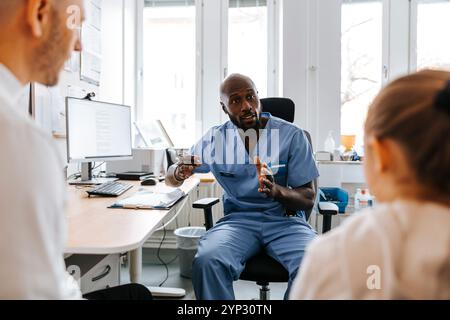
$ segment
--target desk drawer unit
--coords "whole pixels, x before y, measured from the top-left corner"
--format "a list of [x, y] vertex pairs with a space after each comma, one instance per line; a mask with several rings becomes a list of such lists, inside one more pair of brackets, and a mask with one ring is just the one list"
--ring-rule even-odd
[[114, 254], [112, 255], [73, 255], [65, 260], [68, 272], [74, 276], [76, 280], [79, 280], [80, 287], [83, 294], [86, 294], [95, 291], [117, 286], [120, 284], [120, 254]]

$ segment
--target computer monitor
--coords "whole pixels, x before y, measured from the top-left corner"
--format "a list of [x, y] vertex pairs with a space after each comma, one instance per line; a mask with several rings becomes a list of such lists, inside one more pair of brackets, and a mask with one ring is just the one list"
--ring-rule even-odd
[[95, 101], [84, 99], [66, 98], [66, 116], [67, 138], [67, 157], [69, 163], [82, 163], [81, 180], [69, 182], [72, 184], [80, 184], [84, 185], [95, 184], [100, 184], [111, 180], [109, 179], [92, 179], [92, 163], [103, 161], [126, 160], [132, 159], [131, 107], [127, 106]]

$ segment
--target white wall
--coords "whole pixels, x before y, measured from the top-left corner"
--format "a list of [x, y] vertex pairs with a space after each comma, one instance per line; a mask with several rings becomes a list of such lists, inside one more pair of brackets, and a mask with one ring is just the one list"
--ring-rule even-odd
[[137, 107], [138, 103], [137, 98], [138, 87], [137, 74], [137, 51], [138, 39], [136, 29], [138, 25], [137, 16], [138, 5], [137, 1], [130, 1], [123, 0], [123, 35], [124, 33], [123, 49], [123, 104], [132, 106], [132, 118], [133, 120], [137, 119]]
[[283, 7], [283, 28], [284, 32], [283, 43], [283, 96], [292, 98], [296, 104], [296, 114], [295, 123], [311, 133], [315, 150], [323, 148], [323, 144], [330, 130], [334, 131], [336, 142], [340, 132], [340, 99], [341, 55], [340, 44], [341, 22], [340, 18], [341, 0], [284, 0]]
[[225, 68], [227, 59], [224, 47], [228, 31], [223, 28], [224, 23], [217, 24], [217, 21], [226, 21], [227, 17], [227, 10], [224, 10], [227, 0], [217, 0], [213, 1], [203, 1], [203, 6], [201, 6], [200, 17], [196, 20], [204, 23], [197, 23], [197, 35], [203, 35], [203, 40], [200, 46], [200, 51], [197, 58], [197, 63], [201, 63], [200, 80], [200, 90], [197, 103], [197, 116], [202, 116], [197, 119], [197, 124], [201, 124], [201, 128], [202, 132], [197, 132], [197, 136], [200, 136], [212, 127], [216, 126], [226, 120], [223, 112], [220, 106], [220, 99], [219, 90], [221, 82], [226, 75], [226, 70]]
[[120, 104], [124, 102], [124, 92], [123, 88], [124, 70], [124, 45], [123, 0], [107, 0], [103, 1], [102, 22], [102, 69], [99, 92], [99, 100]]

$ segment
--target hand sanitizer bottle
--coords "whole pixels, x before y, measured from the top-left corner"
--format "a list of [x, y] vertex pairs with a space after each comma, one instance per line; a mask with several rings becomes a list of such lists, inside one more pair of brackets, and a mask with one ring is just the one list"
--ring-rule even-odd
[[362, 189], [359, 203], [360, 210], [364, 209], [369, 208], [369, 204], [370, 196], [367, 189]]
[[324, 151], [328, 152], [332, 154], [334, 154], [336, 147], [335, 141], [333, 137], [332, 131], [329, 131], [327, 138], [325, 141], [324, 146]]

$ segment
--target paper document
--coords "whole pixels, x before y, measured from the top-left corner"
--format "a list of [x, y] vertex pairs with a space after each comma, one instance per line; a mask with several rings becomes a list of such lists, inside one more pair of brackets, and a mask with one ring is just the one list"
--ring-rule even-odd
[[185, 196], [185, 193], [181, 189], [167, 188], [167, 189], [157, 193], [150, 191], [146, 190], [140, 191], [134, 195], [128, 198], [119, 201], [110, 207], [112, 208], [135, 209], [167, 209], [174, 205], [176, 202]]

